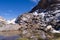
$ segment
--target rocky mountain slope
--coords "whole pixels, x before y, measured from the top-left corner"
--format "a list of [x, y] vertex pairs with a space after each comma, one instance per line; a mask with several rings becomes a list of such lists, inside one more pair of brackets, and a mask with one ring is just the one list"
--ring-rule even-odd
[[[43, 13], [32, 12], [34, 13], [25, 13], [17, 17], [16, 21], [15, 22], [21, 26], [19, 29], [21, 32], [20, 36], [23, 38], [28, 38], [29, 40], [29, 38], [33, 40], [39, 40], [37, 39], [41, 40], [42, 39], [47, 40], [52, 40], [54, 37], [54, 33], [60, 33], [59, 29], [60, 23], [59, 25], [60, 19], [56, 19], [54, 18], [59, 18], [59, 17], [60, 15], [58, 14], [56, 15], [59, 15], [59, 16], [57, 16], [53, 14], [48, 14], [47, 12], [45, 13], [41, 12]], [[53, 17], [53, 15], [54, 15], [54, 16]], [[58, 22], [58, 20], [59, 20], [59, 21]], [[40, 38], [41, 38], [41, 39], [40, 39]]]

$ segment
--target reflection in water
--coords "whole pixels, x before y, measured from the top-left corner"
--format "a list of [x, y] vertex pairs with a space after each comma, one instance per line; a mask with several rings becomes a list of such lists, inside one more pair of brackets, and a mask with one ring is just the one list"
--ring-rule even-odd
[[0, 36], [0, 40], [4, 39], [4, 36]]
[[12, 31], [14, 32], [8, 31], [10, 32], [0, 32], [0, 40], [18, 40], [16, 39], [20, 38], [19, 33], [21, 32], [17, 31]]
[[15, 36], [10, 36], [8, 37], [0, 36], [0, 40], [17, 40], [17, 38], [21, 37], [17, 35]]

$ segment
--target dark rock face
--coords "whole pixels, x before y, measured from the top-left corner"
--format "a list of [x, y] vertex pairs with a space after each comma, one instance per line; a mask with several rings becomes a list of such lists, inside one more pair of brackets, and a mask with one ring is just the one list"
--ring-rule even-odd
[[41, 9], [45, 10], [49, 8], [51, 6], [49, 5], [56, 4], [60, 3], [60, 0], [40, 0], [38, 3], [29, 13], [31, 13], [37, 10], [40, 10], [39, 13], [40, 11], [41, 13]]
[[[53, 19], [51, 19], [55, 22], [53, 23], [54, 22], [50, 23], [54, 25], [56, 26], [58, 26], [53, 28], [60, 29], [59, 27], [60, 25], [60, 3], [55, 3], [57, 4], [51, 4], [51, 5], [48, 10], [50, 10], [48, 12], [51, 16], [52, 14]], [[59, 1], [60, 2], [59, 0], [55, 1], [58, 2]]]
[[31, 13], [41, 8], [44, 9], [45, 9], [50, 5], [50, 1], [48, 0], [40, 0], [38, 3], [29, 13]]

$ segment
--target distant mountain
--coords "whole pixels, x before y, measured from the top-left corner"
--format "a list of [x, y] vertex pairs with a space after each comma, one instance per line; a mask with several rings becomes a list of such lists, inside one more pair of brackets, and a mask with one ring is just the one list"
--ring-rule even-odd
[[0, 21], [6, 21], [1, 15], [0, 17]]
[[11, 20], [6, 20], [2, 17], [0, 15], [0, 31], [4, 31], [13, 30], [17, 30], [21, 27], [17, 24], [15, 24], [15, 22], [16, 18], [15, 18]]
[[2, 26], [6, 25], [6, 20], [2, 17], [0, 15], [0, 27], [4, 27]]
[[15, 24], [15, 22], [16, 18], [15, 18], [11, 20], [7, 20], [7, 24]]
[[15, 22], [16, 18], [15, 18], [11, 20], [7, 20], [0, 16], [0, 22], [4, 22], [6, 24], [15, 24]]

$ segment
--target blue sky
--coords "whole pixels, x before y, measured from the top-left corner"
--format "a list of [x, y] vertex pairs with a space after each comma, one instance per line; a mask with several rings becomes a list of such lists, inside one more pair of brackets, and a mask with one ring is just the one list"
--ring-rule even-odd
[[36, 5], [38, 1], [34, 0], [0, 0], [0, 16], [1, 16], [8, 20], [8, 19], [12, 19], [17, 17], [17, 16], [22, 14], [26, 12], [28, 12]]

